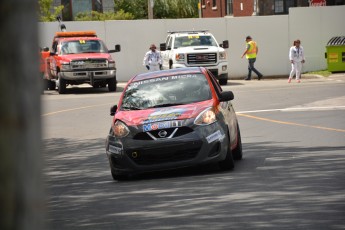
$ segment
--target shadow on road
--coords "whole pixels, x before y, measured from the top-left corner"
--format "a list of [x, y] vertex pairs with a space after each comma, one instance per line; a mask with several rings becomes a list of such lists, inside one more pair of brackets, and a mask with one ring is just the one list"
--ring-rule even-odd
[[104, 147], [104, 139], [85, 140], [49, 139], [44, 141], [44, 150], [46, 162], [45, 174], [48, 191], [48, 225], [52, 229], [193, 229], [341, 229], [345, 227], [344, 218], [345, 214], [344, 155], [345, 146], [337, 147], [320, 146], [311, 148], [305, 147], [284, 147], [282, 143], [265, 142], [244, 144], [244, 159], [236, 164], [234, 171], [222, 172], [214, 165], [203, 167], [151, 173], [120, 183], [112, 181]]

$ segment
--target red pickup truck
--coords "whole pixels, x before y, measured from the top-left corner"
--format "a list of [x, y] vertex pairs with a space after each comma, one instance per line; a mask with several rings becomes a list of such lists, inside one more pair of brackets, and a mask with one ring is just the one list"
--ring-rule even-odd
[[48, 89], [57, 89], [60, 94], [66, 93], [66, 87], [69, 85], [77, 85], [87, 83], [96, 88], [108, 86], [110, 92], [116, 91], [117, 86], [115, 61], [109, 53], [119, 52], [121, 49], [120, 45], [115, 45], [115, 50], [108, 50], [104, 42], [98, 37], [94, 31], [74, 31], [72, 32], [56, 32], [53, 41], [49, 57], [45, 58], [46, 64], [46, 68], [44, 76]]

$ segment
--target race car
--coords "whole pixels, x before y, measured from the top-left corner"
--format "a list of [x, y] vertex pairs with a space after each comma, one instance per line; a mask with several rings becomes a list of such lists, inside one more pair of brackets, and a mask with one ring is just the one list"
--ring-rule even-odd
[[224, 91], [210, 71], [203, 67], [189, 67], [138, 74], [130, 79], [124, 89], [117, 105], [111, 106], [110, 113], [113, 118], [110, 130], [106, 140], [106, 153], [109, 161], [111, 174], [114, 180], [123, 180], [129, 176], [152, 171], [158, 171], [206, 164], [217, 163], [222, 170], [232, 170], [234, 166], [234, 160], [242, 160], [242, 145], [239, 124], [231, 100], [235, 99], [232, 91]]

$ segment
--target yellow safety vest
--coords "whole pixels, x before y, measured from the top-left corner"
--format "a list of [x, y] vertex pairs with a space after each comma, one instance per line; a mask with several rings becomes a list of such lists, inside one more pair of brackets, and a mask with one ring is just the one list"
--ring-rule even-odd
[[246, 54], [246, 57], [247, 59], [256, 58], [257, 48], [256, 42], [252, 41], [251, 41], [247, 43], [250, 46]]

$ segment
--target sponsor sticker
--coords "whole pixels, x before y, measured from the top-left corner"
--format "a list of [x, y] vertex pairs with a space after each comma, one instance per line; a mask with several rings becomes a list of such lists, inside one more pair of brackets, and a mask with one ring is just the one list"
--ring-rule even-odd
[[111, 152], [117, 154], [122, 154], [123, 149], [122, 148], [111, 145], [109, 145], [109, 152]]
[[220, 141], [224, 139], [224, 134], [223, 136], [219, 130], [214, 133], [206, 137], [207, 142], [210, 143], [211, 143], [217, 140], [221, 140]]
[[162, 121], [173, 120], [177, 119], [178, 117], [182, 115], [185, 111], [184, 109], [171, 109], [165, 110], [167, 109], [161, 109], [149, 115], [147, 119], [143, 122], [144, 124], [156, 122]]
[[143, 127], [143, 131], [146, 132], [154, 130], [163, 129], [179, 127], [183, 126], [182, 125], [182, 121], [167, 121], [165, 122], [160, 122], [148, 124], [144, 124]]

